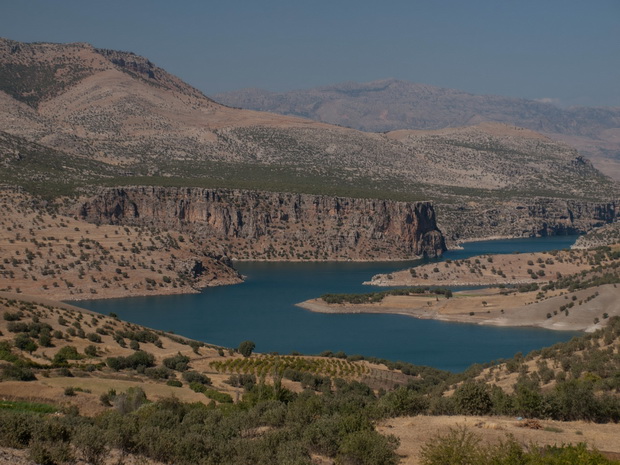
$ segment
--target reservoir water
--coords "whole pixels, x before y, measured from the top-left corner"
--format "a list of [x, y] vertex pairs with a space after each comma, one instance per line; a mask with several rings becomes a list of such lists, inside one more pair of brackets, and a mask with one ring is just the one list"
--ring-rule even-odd
[[[517, 352], [524, 353], [570, 339], [578, 333], [528, 328], [502, 328], [424, 320], [399, 315], [345, 314], [329, 315], [309, 312], [294, 305], [299, 302], [328, 293], [347, 293], [370, 292], [378, 288], [361, 285], [374, 275], [414, 266], [422, 261], [412, 262], [377, 262], [369, 263], [345, 262], [291, 263], [237, 262], [236, 267], [247, 278], [243, 284], [205, 289], [201, 294], [143, 297], [82, 301], [79, 305], [104, 314], [114, 312], [122, 319], [157, 329], [174, 332], [188, 337], [223, 346], [236, 347], [243, 340], [254, 340], [258, 352], [267, 352], [316, 354], [328, 350], [409, 362], [459, 372], [474, 364], [512, 356]], [[448, 252], [439, 260], [464, 258], [489, 253], [531, 252], [567, 248], [576, 240], [575, 236], [558, 236], [546, 238], [484, 241], [465, 244], [463, 249]]]

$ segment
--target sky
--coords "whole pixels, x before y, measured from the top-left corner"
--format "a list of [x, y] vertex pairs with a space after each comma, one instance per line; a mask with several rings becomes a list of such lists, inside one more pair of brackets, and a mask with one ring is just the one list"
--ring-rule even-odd
[[180, 77], [208, 95], [251, 87], [282, 91], [328, 85], [348, 81], [366, 82], [379, 79], [392, 78], [462, 90], [467, 92], [546, 100], [561, 105], [620, 106], [620, 0], [388, 0], [378, 1], [356, 0], [201, 0], [122, 0], [0, 0], [0, 37], [27, 42], [88, 42], [97, 47], [129, 51], [148, 57], [155, 64]]

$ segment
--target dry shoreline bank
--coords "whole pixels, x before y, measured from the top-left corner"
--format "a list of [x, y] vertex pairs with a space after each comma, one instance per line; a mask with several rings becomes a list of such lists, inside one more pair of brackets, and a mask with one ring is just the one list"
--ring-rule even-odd
[[[560, 292], [546, 300], [536, 301], [536, 292], [519, 293], [512, 295], [502, 295], [498, 289], [483, 289], [455, 292], [453, 298], [449, 299], [432, 295], [410, 296], [387, 296], [381, 302], [369, 304], [329, 304], [319, 298], [298, 303], [297, 306], [313, 312], [336, 314], [341, 313], [349, 314], [366, 313], [397, 314], [422, 319], [431, 319], [448, 322], [478, 324], [494, 326], [533, 327], [564, 331], [581, 331], [592, 332], [604, 325], [607, 318], [616, 315], [620, 315], [620, 302], [618, 298], [618, 289], [611, 284], [600, 286], [596, 289], [584, 289], [572, 293]], [[568, 302], [580, 302], [568, 312], [558, 310]]]

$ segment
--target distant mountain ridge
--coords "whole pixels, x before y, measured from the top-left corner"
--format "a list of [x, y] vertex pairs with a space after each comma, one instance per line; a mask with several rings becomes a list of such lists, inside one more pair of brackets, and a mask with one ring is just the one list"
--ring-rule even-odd
[[531, 100], [488, 95], [477, 95], [450, 89], [392, 79], [386, 79], [365, 83], [348, 82], [329, 86], [278, 93], [257, 89], [247, 89], [213, 95], [214, 100], [230, 106], [297, 116], [371, 132], [383, 132], [404, 129], [431, 130], [472, 125], [488, 121], [505, 123], [534, 130], [571, 144], [603, 166], [611, 170], [610, 160], [618, 165], [609, 174], [620, 174], [620, 108], [606, 107], [575, 107], [563, 109], [552, 104]]
[[[132, 53], [98, 49], [86, 44], [26, 44], [0, 38], [0, 184], [21, 185], [28, 191], [51, 197], [93, 193], [100, 186], [158, 186], [188, 188], [220, 188], [413, 202], [431, 199], [438, 210], [438, 221], [449, 238], [538, 235], [582, 231], [614, 219], [618, 187], [575, 150], [536, 132], [500, 123], [483, 123], [467, 127], [426, 131], [402, 130], [385, 133], [371, 133], [297, 117], [223, 106], [144, 58]], [[401, 82], [386, 81], [361, 88], [353, 83], [339, 90], [340, 95], [380, 95]], [[430, 86], [420, 86], [417, 93], [437, 94]], [[515, 222], [498, 225], [511, 214]]]

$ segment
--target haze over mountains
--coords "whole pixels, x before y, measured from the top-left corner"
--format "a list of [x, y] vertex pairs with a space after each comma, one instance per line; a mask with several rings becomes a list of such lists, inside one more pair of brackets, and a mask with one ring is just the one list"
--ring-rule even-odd
[[505, 123], [541, 132], [555, 139], [569, 143], [579, 149], [581, 153], [593, 159], [595, 165], [607, 174], [620, 179], [620, 108], [606, 107], [580, 107], [562, 108], [547, 102], [488, 95], [476, 95], [456, 90], [391, 79], [364, 83], [348, 82], [330, 86], [279, 93], [258, 89], [247, 89], [214, 95], [214, 99], [222, 103], [237, 107], [297, 116], [372, 132], [382, 132], [403, 129], [429, 130], [472, 125], [488, 121]]
[[[53, 196], [76, 193], [75, 189], [96, 186], [149, 185], [187, 187], [244, 188], [271, 191], [415, 201], [431, 199], [440, 210], [439, 221], [450, 237], [516, 236], [581, 231], [614, 218], [617, 187], [571, 147], [534, 131], [497, 123], [423, 132], [407, 130], [384, 133], [371, 133], [303, 118], [225, 107], [144, 58], [128, 52], [97, 49], [87, 44], [22, 43], [0, 38], [0, 182], [22, 186], [35, 193]], [[445, 124], [478, 123], [484, 119], [465, 109], [461, 93], [421, 86], [427, 101], [407, 117], [427, 128]], [[411, 93], [403, 82], [387, 81], [377, 84], [346, 87], [336, 108], [349, 101], [348, 117], [354, 121], [363, 110], [354, 103], [373, 97], [386, 129], [394, 118], [389, 107], [378, 105], [385, 93], [387, 102], [406, 101]], [[600, 123], [579, 123], [583, 134], [592, 134], [614, 123], [616, 117], [606, 112]], [[523, 123], [536, 121], [536, 113], [525, 100], [515, 106], [523, 115]], [[568, 130], [572, 120], [549, 118], [548, 130]], [[447, 121], [443, 107], [460, 108], [461, 117]], [[508, 104], [499, 102], [495, 113], [507, 112]], [[489, 97], [468, 96], [469, 100], [496, 101]], [[320, 111], [322, 99], [307, 97]], [[552, 112], [562, 112], [541, 104], [531, 104]], [[295, 111], [309, 117], [309, 109]]]

